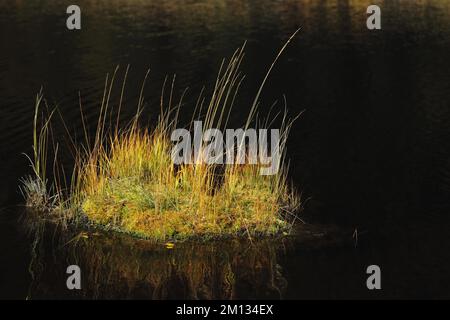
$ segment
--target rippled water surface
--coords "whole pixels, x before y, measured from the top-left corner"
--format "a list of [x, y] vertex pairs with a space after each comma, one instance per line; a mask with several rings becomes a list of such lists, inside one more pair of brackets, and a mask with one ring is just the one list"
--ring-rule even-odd
[[[82, 31], [70, 32], [65, 27], [67, 1], [23, 1], [13, 0], [0, 3], [0, 206], [0, 296], [10, 298], [72, 297], [64, 290], [65, 266], [77, 260], [87, 270], [89, 283], [83, 297], [204, 298], [362, 298], [449, 297], [450, 132], [450, 2], [442, 0], [408, 0], [376, 1], [382, 9], [382, 31], [367, 31], [365, 10], [373, 1], [352, 0], [242, 1], [198, 1], [78, 0], [82, 13]], [[280, 59], [266, 85], [260, 111], [267, 111], [275, 100], [282, 100], [285, 93], [291, 115], [306, 110], [294, 125], [288, 144], [292, 180], [307, 200], [302, 218], [313, 225], [302, 231], [309, 237], [289, 241], [269, 240], [253, 245], [239, 242], [179, 245], [169, 252], [126, 240], [91, 235], [75, 247], [59, 247], [44, 239], [37, 240], [22, 230], [20, 217], [22, 199], [18, 189], [18, 179], [31, 171], [23, 152], [31, 152], [34, 97], [42, 87], [49, 105], [58, 105], [72, 132], [80, 132], [78, 98], [80, 94], [88, 120], [94, 125], [106, 75], [120, 65], [118, 76], [123, 77], [125, 66], [130, 64], [124, 116], [133, 114], [146, 69], [150, 68], [150, 77], [145, 91], [146, 115], [150, 122], [156, 120], [161, 89], [165, 76], [176, 76], [174, 93], [178, 96], [188, 86], [185, 109], [189, 111], [203, 85], [211, 89], [221, 61], [246, 41], [246, 54], [242, 69], [246, 75], [231, 122], [237, 125], [241, 123], [267, 69], [279, 48], [299, 26], [301, 30]], [[382, 269], [382, 291], [368, 292], [365, 283], [365, 267], [377, 263]], [[356, 248], [352, 234], [356, 228], [359, 236]], [[107, 283], [108, 291], [99, 290]]]

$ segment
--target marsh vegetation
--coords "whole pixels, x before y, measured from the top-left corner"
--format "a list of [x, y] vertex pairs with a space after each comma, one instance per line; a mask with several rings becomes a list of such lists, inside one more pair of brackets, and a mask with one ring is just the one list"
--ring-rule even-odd
[[[53, 136], [52, 121], [57, 110], [50, 111], [41, 92], [36, 97], [33, 140], [33, 154], [30, 158], [34, 174], [23, 181], [23, 190], [28, 206], [40, 214], [63, 225], [87, 225], [107, 230], [122, 232], [157, 241], [192, 238], [206, 239], [220, 237], [272, 235], [289, 232], [296, 219], [296, 213], [300, 206], [299, 194], [289, 185], [285, 161], [287, 137], [294, 119], [288, 119], [286, 108], [272, 117], [262, 120], [258, 115], [259, 98], [270, 71], [294, 34], [279, 52], [261, 84], [242, 127], [268, 127], [277, 116], [281, 121], [279, 149], [281, 159], [275, 175], [260, 175], [263, 163], [212, 164], [197, 162], [175, 165], [171, 157], [173, 143], [170, 138], [173, 131], [179, 127], [178, 118], [182, 105], [183, 95], [175, 102], [172, 83], [168, 99], [164, 99], [166, 82], [163, 87], [158, 121], [154, 127], [142, 126], [140, 119], [144, 111], [143, 91], [148, 72], [143, 83], [135, 115], [126, 126], [120, 126], [120, 116], [128, 68], [125, 73], [119, 100], [114, 111], [110, 99], [117, 72], [107, 77], [95, 133], [92, 137], [85, 125], [83, 110], [80, 98], [80, 114], [84, 131], [84, 143], [77, 142], [70, 135], [65, 123], [70, 148], [74, 157], [73, 173], [67, 175], [57, 156], [62, 145]], [[244, 56], [244, 47], [237, 49], [227, 64], [223, 60], [211, 94], [207, 97], [201, 92], [194, 110], [191, 125], [195, 118], [202, 119], [205, 129], [213, 128], [226, 129], [239, 88], [244, 78], [239, 69]], [[201, 144], [200, 157], [205, 151], [207, 144]], [[243, 139], [235, 144], [245, 144]]]

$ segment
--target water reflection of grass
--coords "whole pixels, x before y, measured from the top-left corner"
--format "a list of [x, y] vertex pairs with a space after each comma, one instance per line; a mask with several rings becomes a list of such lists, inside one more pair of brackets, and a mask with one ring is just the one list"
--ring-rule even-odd
[[[35, 299], [56, 297], [63, 298], [96, 298], [207, 299], [265, 298], [282, 298], [287, 286], [277, 261], [277, 242], [264, 240], [251, 242], [247, 240], [234, 240], [206, 243], [185, 242], [177, 245], [172, 249], [143, 240], [139, 241], [120, 236], [112, 237], [108, 235], [96, 233], [85, 233], [75, 236], [76, 240], [68, 241], [67, 234], [61, 238], [55, 237], [55, 233], [48, 231], [39, 235], [36, 258], [31, 264], [30, 269], [34, 275], [29, 297]], [[68, 291], [65, 287], [64, 271], [71, 264], [79, 265], [82, 271], [82, 290]]]
[[[272, 235], [288, 230], [294, 218], [294, 211], [299, 207], [299, 198], [288, 185], [286, 168], [283, 164], [285, 144], [292, 122], [283, 117], [280, 132], [280, 153], [283, 157], [277, 174], [266, 176], [259, 174], [263, 164], [235, 164], [227, 165], [205, 164], [183, 164], [175, 167], [171, 158], [172, 145], [170, 135], [176, 127], [181, 102], [175, 105], [172, 90], [166, 107], [161, 98], [161, 109], [158, 123], [152, 131], [139, 125], [139, 118], [142, 112], [143, 100], [141, 95], [135, 117], [127, 127], [120, 129], [118, 125], [123, 93], [118, 104], [117, 120], [112, 121], [109, 101], [116, 73], [106, 85], [94, 139], [89, 137], [81, 110], [86, 143], [80, 147], [71, 139], [75, 157], [75, 167], [70, 183], [63, 182], [64, 172], [60, 172], [57, 158], [58, 144], [52, 139], [51, 114], [38, 129], [38, 118], [42, 96], [37, 97], [34, 127], [34, 151], [32, 163], [36, 175], [24, 181], [24, 189], [28, 205], [65, 224], [75, 222], [86, 221], [104, 229], [115, 230], [154, 240], [181, 239], [192, 237], [210, 238], [220, 236], [253, 235]], [[226, 128], [235, 97], [243, 78], [239, 71], [243, 56], [243, 48], [235, 52], [227, 66], [222, 66], [209, 101], [205, 106], [206, 115], [202, 115], [204, 98], [200, 97], [196, 108], [199, 117], [203, 117], [204, 128]], [[252, 106], [244, 127], [248, 128], [257, 113], [260, 94], [265, 82], [266, 76]], [[48, 182], [47, 171], [49, 166], [48, 153], [52, 146], [55, 157], [52, 161], [54, 182]], [[208, 146], [202, 144], [200, 155]], [[236, 141], [239, 145], [245, 141]]]

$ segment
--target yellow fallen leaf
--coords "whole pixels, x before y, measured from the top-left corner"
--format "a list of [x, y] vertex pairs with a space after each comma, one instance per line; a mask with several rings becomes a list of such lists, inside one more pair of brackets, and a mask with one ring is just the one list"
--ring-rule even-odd
[[174, 243], [171, 243], [169, 242], [165, 244], [167, 249], [173, 249], [174, 247]]

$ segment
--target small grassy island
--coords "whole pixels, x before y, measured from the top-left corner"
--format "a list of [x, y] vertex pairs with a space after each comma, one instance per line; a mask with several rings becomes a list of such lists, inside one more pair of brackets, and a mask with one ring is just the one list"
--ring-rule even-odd
[[[67, 175], [58, 159], [59, 143], [55, 142], [51, 119], [54, 112], [48, 112], [48, 116], [41, 118], [43, 99], [42, 93], [37, 95], [34, 122], [34, 139], [33, 154], [30, 158], [34, 174], [24, 179], [22, 189], [28, 206], [44, 218], [65, 226], [71, 225], [86, 226], [127, 233], [132, 235], [157, 241], [166, 241], [193, 238], [207, 239], [220, 237], [273, 235], [289, 231], [300, 203], [299, 197], [289, 185], [287, 178], [287, 167], [284, 160], [286, 139], [292, 122], [284, 115], [280, 129], [280, 151], [282, 155], [277, 174], [261, 176], [260, 171], [264, 164], [209, 164], [201, 163], [174, 165], [171, 156], [172, 149], [171, 132], [177, 127], [181, 101], [173, 106], [172, 92], [167, 106], [162, 98], [158, 123], [152, 129], [141, 126], [139, 119], [143, 110], [142, 89], [135, 117], [125, 127], [119, 128], [119, 120], [124, 84], [117, 108], [117, 118], [111, 121], [112, 108], [109, 101], [116, 72], [106, 83], [95, 134], [89, 136], [80, 102], [80, 111], [83, 123], [85, 142], [81, 144], [69, 138], [70, 148], [74, 150], [73, 172]], [[239, 48], [231, 58], [228, 65], [222, 65], [212, 93], [204, 107], [205, 98], [200, 98], [193, 115], [202, 120], [206, 128], [226, 128], [235, 97], [243, 77], [238, 70], [243, 58], [243, 49]], [[275, 59], [257, 94], [244, 127], [248, 128], [256, 116], [259, 96], [269, 73], [277, 59]]]

